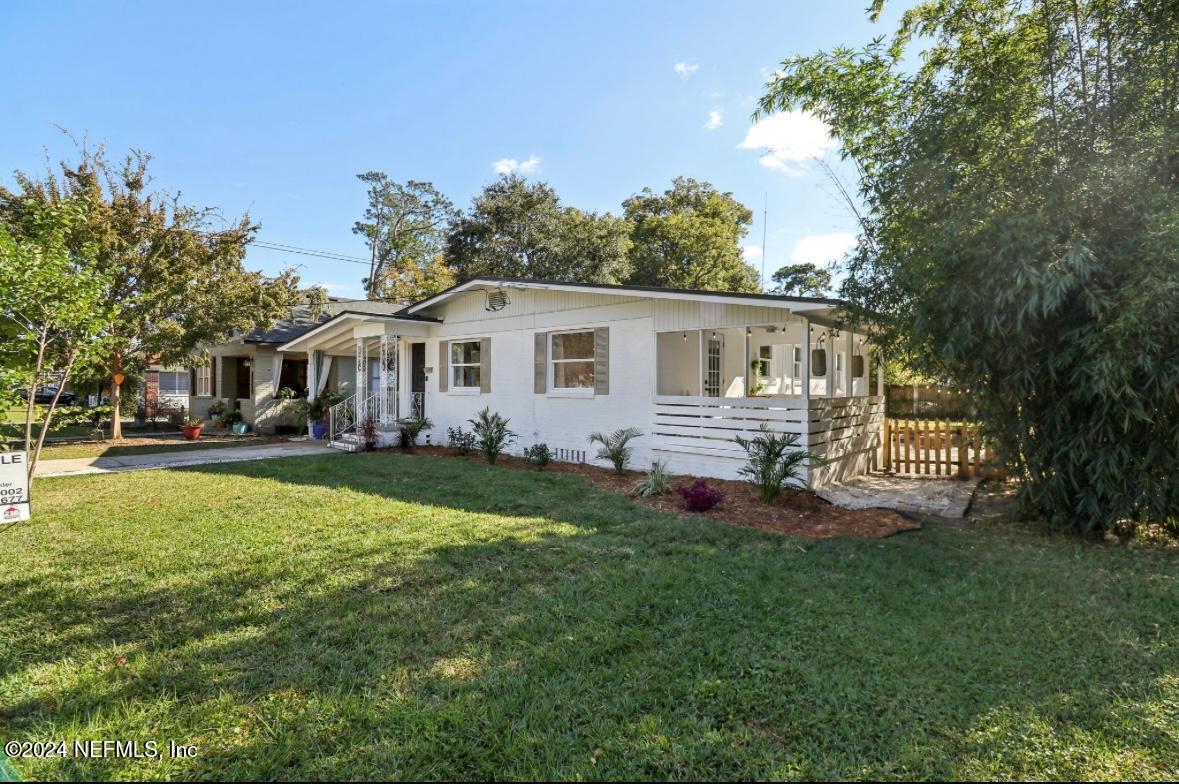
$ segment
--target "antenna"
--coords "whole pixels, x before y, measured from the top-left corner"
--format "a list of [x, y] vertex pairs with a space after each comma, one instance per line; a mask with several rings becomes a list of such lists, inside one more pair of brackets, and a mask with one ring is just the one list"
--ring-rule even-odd
[[766, 250], [766, 237], [768, 225], [768, 191], [765, 192], [765, 200], [763, 210], [763, 235], [761, 273], [761, 279], [764, 291], [766, 287], [765, 272]]

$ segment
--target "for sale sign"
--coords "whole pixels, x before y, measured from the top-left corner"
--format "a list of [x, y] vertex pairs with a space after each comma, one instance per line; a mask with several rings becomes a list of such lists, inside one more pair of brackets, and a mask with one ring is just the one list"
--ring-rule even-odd
[[0, 452], [0, 524], [11, 523], [30, 519], [30, 503], [27, 453], [23, 451], [13, 451], [11, 452]]

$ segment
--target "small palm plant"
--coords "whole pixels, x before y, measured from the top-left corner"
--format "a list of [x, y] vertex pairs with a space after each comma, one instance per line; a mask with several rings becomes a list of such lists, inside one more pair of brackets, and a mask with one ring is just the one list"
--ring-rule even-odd
[[797, 434], [772, 433], [764, 422], [760, 434], [747, 440], [737, 435], [735, 439], [748, 455], [747, 463], [738, 472], [757, 487], [761, 501], [766, 504], [772, 503], [791, 480], [800, 480], [800, 470], [804, 464], [819, 465], [826, 461], [818, 454], [799, 448]]
[[485, 408], [469, 421], [476, 439], [477, 446], [486, 458], [489, 464], [494, 464], [507, 445], [516, 439], [517, 435], [508, 428], [509, 419], [503, 417], [499, 414], [490, 412], [489, 408]]
[[596, 455], [596, 459], [610, 461], [613, 465], [616, 473], [622, 474], [633, 452], [628, 443], [633, 439], [644, 435], [636, 428], [630, 427], [617, 430], [607, 436], [599, 432], [592, 433], [588, 439], [590, 443], [599, 443], [603, 446]]
[[633, 493], [640, 497], [650, 497], [667, 493], [671, 487], [670, 479], [667, 473], [667, 467], [665, 462], [656, 460], [652, 464], [650, 471], [643, 477], [637, 481], [633, 487]]

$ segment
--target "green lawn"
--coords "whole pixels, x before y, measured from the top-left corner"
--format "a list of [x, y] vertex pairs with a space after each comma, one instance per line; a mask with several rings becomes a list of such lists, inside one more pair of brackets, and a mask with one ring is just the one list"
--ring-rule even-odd
[[43, 480], [34, 487], [34, 520], [0, 535], [0, 722], [6, 740], [133, 739], [195, 743], [195, 760], [17, 760], [25, 778], [902, 778], [1175, 778], [1179, 773], [1179, 559], [1174, 552], [1087, 544], [996, 522], [967, 527], [939, 524], [886, 540], [805, 543], [646, 510], [624, 498], [595, 492], [575, 477], [496, 468], [450, 459], [379, 454], [262, 461], [181, 470]]

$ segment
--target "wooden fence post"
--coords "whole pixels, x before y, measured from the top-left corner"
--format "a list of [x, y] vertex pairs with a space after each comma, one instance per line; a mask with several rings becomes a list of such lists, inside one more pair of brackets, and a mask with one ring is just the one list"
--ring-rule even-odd
[[884, 472], [888, 473], [891, 469], [891, 440], [892, 436], [891, 421], [887, 416], [884, 419], [883, 467]]
[[968, 425], [964, 423], [960, 428], [960, 442], [958, 450], [958, 476], [963, 479], [968, 478]]

